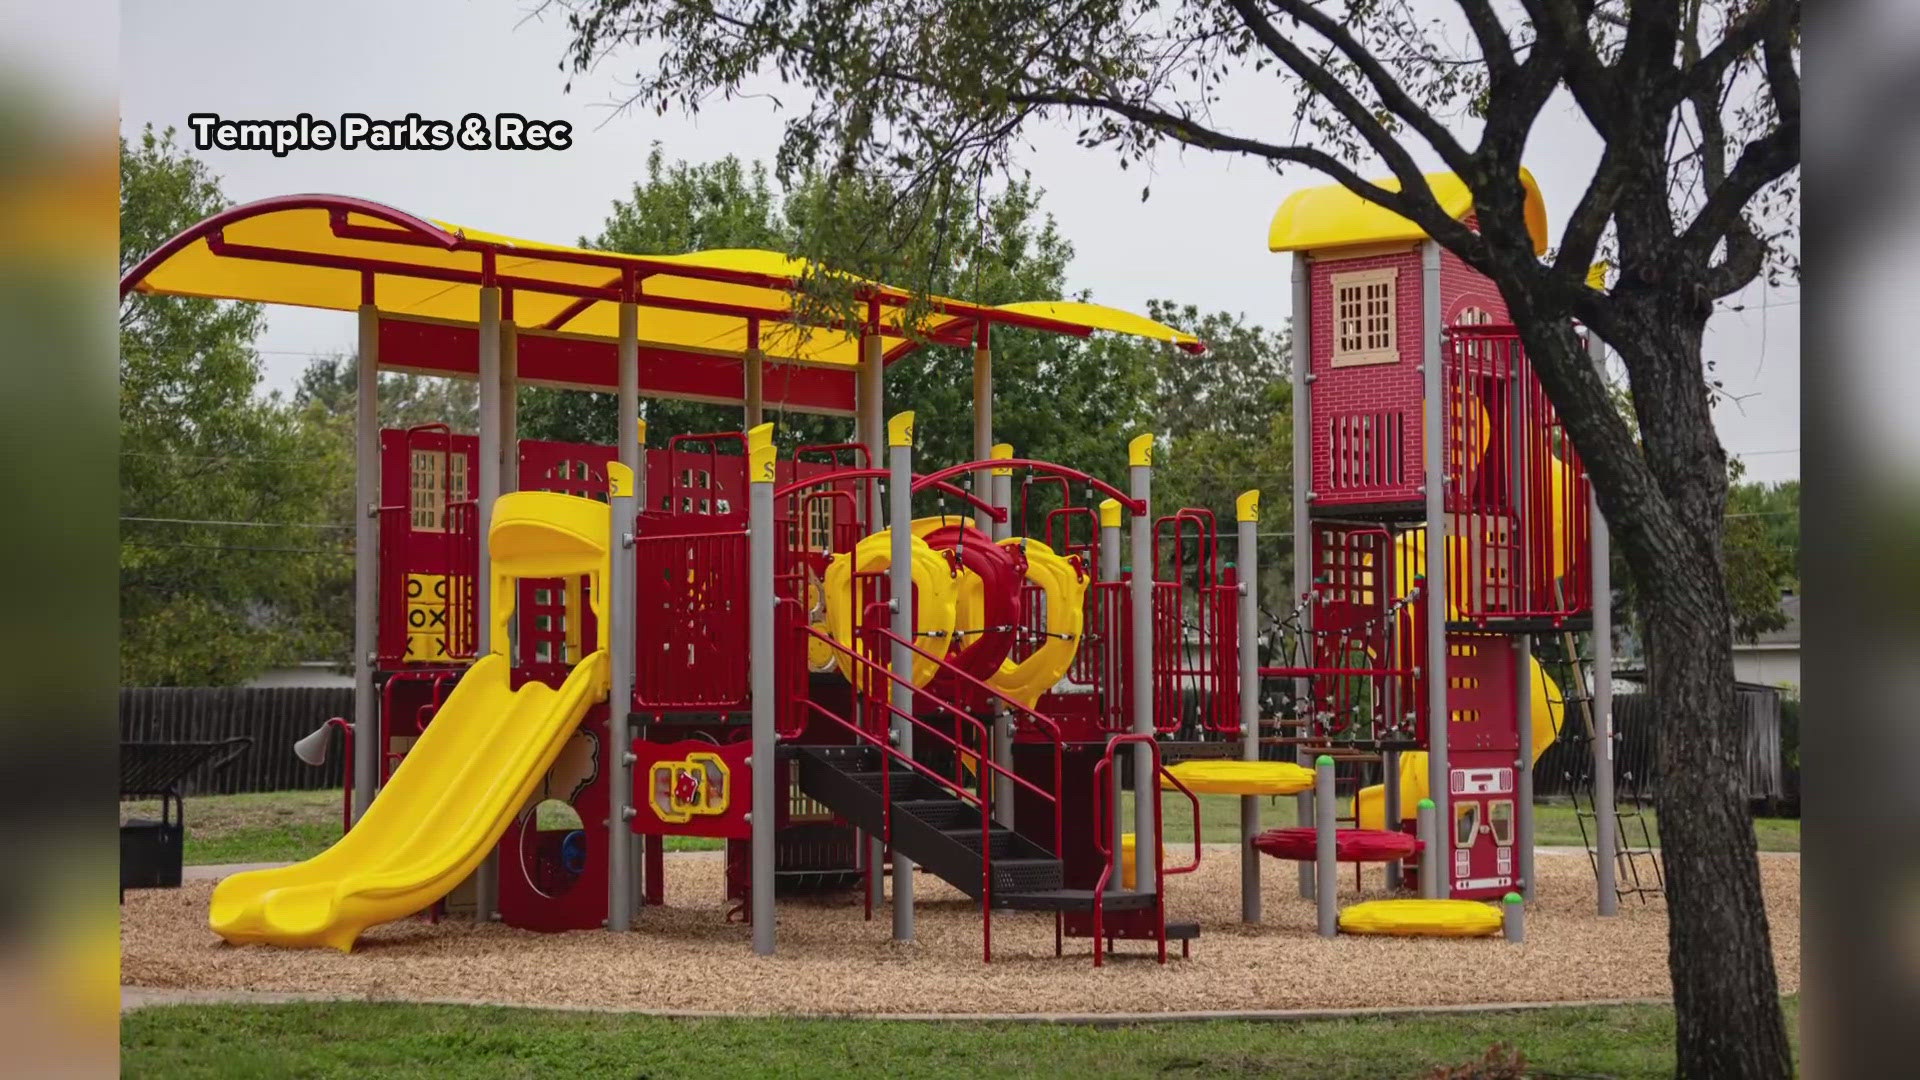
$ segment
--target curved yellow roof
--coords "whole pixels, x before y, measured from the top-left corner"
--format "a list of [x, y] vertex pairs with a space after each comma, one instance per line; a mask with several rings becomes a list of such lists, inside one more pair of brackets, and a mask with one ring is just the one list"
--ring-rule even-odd
[[[1298, 191], [1286, 198], [1275, 213], [1269, 228], [1269, 250], [1277, 252], [1335, 248], [1354, 245], [1426, 239], [1426, 232], [1411, 221], [1390, 210], [1366, 200], [1338, 183]], [[1471, 213], [1473, 202], [1468, 186], [1454, 172], [1428, 173], [1425, 178], [1440, 206], [1457, 220]], [[1543, 198], [1531, 173], [1523, 168], [1519, 175], [1526, 193], [1525, 218], [1538, 255], [1548, 249], [1548, 227]], [[1401, 187], [1397, 177], [1372, 181], [1385, 190], [1396, 191]]]
[[[471, 324], [477, 321], [479, 289], [488, 277], [512, 294], [515, 324], [616, 341], [623, 281], [636, 282], [642, 346], [709, 354], [743, 354], [755, 329], [769, 359], [830, 367], [853, 367], [860, 356], [858, 338], [839, 328], [802, 325], [793, 300], [810, 264], [778, 252], [731, 248], [666, 256], [637, 256], [534, 241], [412, 215], [377, 203], [330, 194], [275, 197], [224, 211], [178, 235], [127, 274], [121, 289], [342, 310], [357, 309], [371, 274], [373, 302], [384, 314]], [[1143, 317], [1091, 304], [1019, 304], [996, 308], [934, 296], [934, 331], [983, 321], [1077, 335], [1104, 329], [1200, 347], [1194, 337]], [[853, 276], [852, 284], [877, 300], [884, 354], [897, 357], [913, 348], [907, 291]]]

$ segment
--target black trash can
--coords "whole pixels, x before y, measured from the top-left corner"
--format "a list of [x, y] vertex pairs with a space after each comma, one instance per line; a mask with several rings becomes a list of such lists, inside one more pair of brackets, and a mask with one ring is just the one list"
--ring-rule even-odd
[[184, 830], [177, 817], [172, 821], [135, 818], [120, 825], [120, 888], [178, 888], [182, 880]]
[[176, 888], [182, 883], [184, 833], [182, 783], [190, 773], [205, 766], [208, 776], [232, 764], [253, 740], [243, 735], [219, 740], [171, 742], [122, 741], [121, 748], [121, 772], [120, 793], [121, 799], [158, 798], [161, 805], [160, 819], [133, 818], [121, 824], [121, 890], [136, 888]]

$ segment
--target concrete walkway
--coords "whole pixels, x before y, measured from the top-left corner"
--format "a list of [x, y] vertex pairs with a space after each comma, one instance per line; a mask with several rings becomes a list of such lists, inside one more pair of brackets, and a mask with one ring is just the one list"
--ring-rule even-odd
[[532, 1005], [508, 1001], [437, 999], [375, 998], [362, 994], [229, 990], [190, 990], [122, 986], [122, 1012], [167, 1005], [263, 1005], [297, 1003], [361, 1002], [492, 1007], [677, 1019], [731, 1018], [884, 1020], [918, 1022], [1014, 1022], [1114, 1026], [1147, 1023], [1232, 1020], [1249, 1021], [1304, 1021], [1371, 1017], [1493, 1013], [1590, 1006], [1668, 1005], [1672, 999], [1661, 997], [1362, 1008], [1277, 1010], [1208, 1010], [1183, 1012], [1085, 1013], [815, 1013], [811, 1012], [751, 1013], [569, 1005]]

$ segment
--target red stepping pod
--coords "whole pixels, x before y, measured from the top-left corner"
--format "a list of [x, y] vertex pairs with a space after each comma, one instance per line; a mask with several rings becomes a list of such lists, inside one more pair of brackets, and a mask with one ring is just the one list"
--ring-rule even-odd
[[[1336, 860], [1343, 862], [1385, 862], [1409, 857], [1419, 850], [1419, 841], [1411, 835], [1395, 831], [1356, 829], [1336, 829], [1335, 834]], [[1298, 861], [1312, 861], [1317, 855], [1316, 833], [1312, 827], [1288, 827], [1271, 829], [1256, 836], [1252, 844], [1258, 851], [1277, 858]]]

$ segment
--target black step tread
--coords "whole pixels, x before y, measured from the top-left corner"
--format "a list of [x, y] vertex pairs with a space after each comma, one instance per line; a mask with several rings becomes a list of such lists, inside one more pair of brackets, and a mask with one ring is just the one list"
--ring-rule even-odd
[[[1094, 890], [1063, 888], [1031, 892], [996, 894], [993, 906], [1023, 910], [1066, 911], [1089, 911], [1093, 910]], [[1154, 893], [1122, 889], [1109, 889], [1104, 893], [1103, 910], [1114, 911], [1144, 910], [1152, 907], [1155, 901]]]
[[1200, 935], [1200, 927], [1196, 921], [1181, 921], [1179, 922], [1169, 922], [1165, 924], [1166, 937], [1170, 940], [1177, 940], [1184, 941], [1197, 939]]

